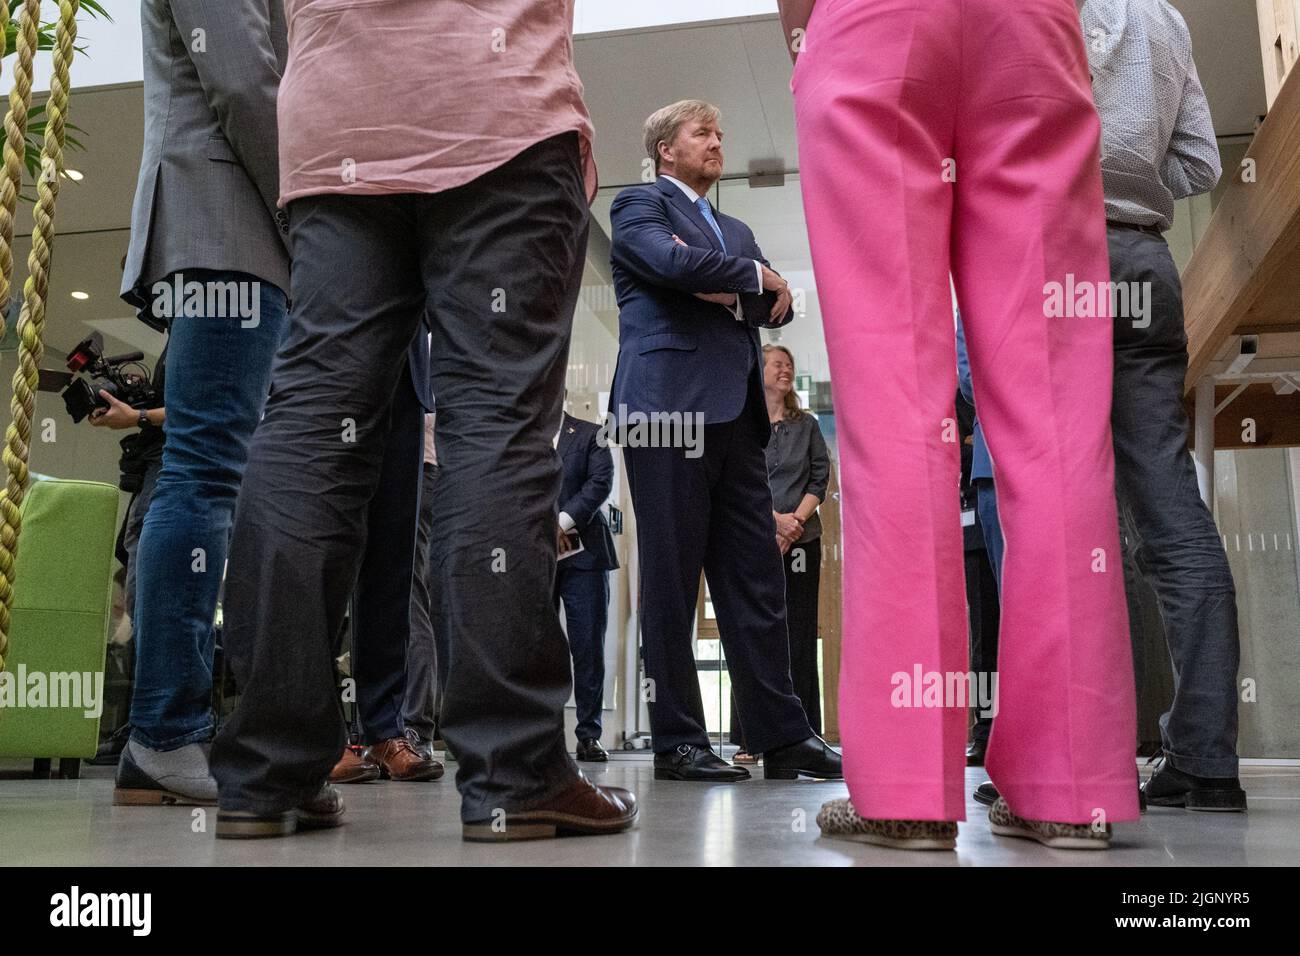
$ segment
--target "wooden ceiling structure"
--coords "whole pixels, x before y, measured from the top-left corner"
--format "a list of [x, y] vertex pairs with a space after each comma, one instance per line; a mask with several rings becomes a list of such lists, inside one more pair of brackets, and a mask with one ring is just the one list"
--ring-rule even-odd
[[[1194, 443], [1219, 449], [1300, 446], [1300, 69], [1294, 69], [1300, 54], [1300, 0], [1256, 0], [1269, 108], [1240, 167], [1224, 171], [1231, 180], [1183, 275], [1186, 325], [1189, 343], [1188, 402], [1197, 424]], [[1198, 465], [1212, 469], [1212, 455], [1197, 453]]]

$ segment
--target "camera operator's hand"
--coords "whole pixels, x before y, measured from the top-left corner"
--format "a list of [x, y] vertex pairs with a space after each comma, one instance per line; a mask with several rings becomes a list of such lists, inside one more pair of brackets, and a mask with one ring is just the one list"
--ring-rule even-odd
[[100, 396], [110, 404], [108, 408], [94, 410], [89, 417], [90, 423], [97, 427], [106, 427], [118, 430], [139, 426], [140, 412], [117, 399], [105, 390], [100, 389]]

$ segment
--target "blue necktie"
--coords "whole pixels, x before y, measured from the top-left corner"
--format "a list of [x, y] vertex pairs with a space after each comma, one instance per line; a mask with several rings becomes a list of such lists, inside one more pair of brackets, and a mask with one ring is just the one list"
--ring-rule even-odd
[[712, 228], [718, 238], [724, 253], [727, 252], [725, 240], [718, 224], [712, 213], [710, 205], [706, 198], [701, 197], [697, 199], [696, 204], [702, 215]]

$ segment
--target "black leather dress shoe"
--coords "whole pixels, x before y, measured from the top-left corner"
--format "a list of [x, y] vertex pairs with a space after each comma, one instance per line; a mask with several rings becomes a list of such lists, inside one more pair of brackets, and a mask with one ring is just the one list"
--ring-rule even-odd
[[672, 780], [723, 783], [739, 782], [750, 778], [749, 772], [743, 768], [733, 766], [721, 758], [709, 748], [683, 744], [672, 750], [656, 754], [654, 760], [654, 777], [658, 780]]
[[608, 762], [608, 755], [597, 739], [590, 738], [578, 741], [575, 755], [577, 760], [588, 762]]
[[1140, 792], [1148, 804], [1161, 807], [1176, 807], [1199, 811], [1234, 812], [1245, 812], [1247, 808], [1246, 794], [1237, 777], [1225, 778], [1198, 777], [1177, 769], [1165, 757]]
[[766, 751], [763, 755], [764, 779], [796, 780], [801, 775], [819, 779], [843, 779], [842, 756], [816, 734], [800, 742], [773, 750]]
[[327, 782], [317, 793], [294, 809], [278, 812], [265, 812], [218, 810], [215, 835], [219, 839], [250, 839], [288, 836], [300, 830], [332, 828], [342, 826], [345, 808], [340, 792]]
[[968, 746], [966, 750], [966, 766], [971, 767], [984, 766], [987, 749], [987, 741], [974, 740]]
[[100, 744], [94, 756], [87, 761], [90, 765], [101, 766], [116, 766], [129, 738], [131, 730], [131, 725], [127, 723], [120, 727], [106, 740]]

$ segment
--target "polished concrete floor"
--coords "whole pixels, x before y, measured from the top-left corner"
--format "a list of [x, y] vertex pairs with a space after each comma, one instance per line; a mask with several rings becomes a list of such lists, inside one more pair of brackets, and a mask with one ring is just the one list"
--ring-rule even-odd
[[[1256, 766], [1242, 768], [1250, 803], [1250, 814], [1209, 814], [1155, 808], [1138, 823], [1119, 825], [1113, 849], [1102, 854], [1053, 851], [1027, 841], [991, 836], [984, 808], [970, 801], [955, 853], [907, 853], [820, 838], [814, 818], [822, 801], [847, 794], [844, 784], [753, 780], [729, 786], [654, 781], [648, 756], [619, 753], [606, 765], [584, 765], [593, 780], [632, 788], [641, 802], [639, 825], [627, 834], [500, 845], [465, 844], [459, 839], [458, 799], [451, 776], [424, 784], [386, 782], [344, 787], [349, 822], [344, 827], [276, 840], [248, 842], [215, 841], [192, 809], [113, 807], [111, 769], [90, 767], [78, 781], [0, 779], [0, 865], [101, 865], [519, 865], [1002, 866], [1191, 866], [1300, 865], [1300, 767]], [[985, 778], [981, 769], [967, 770], [968, 791]], [[23, 765], [6, 760], [0, 770], [14, 771]]]

